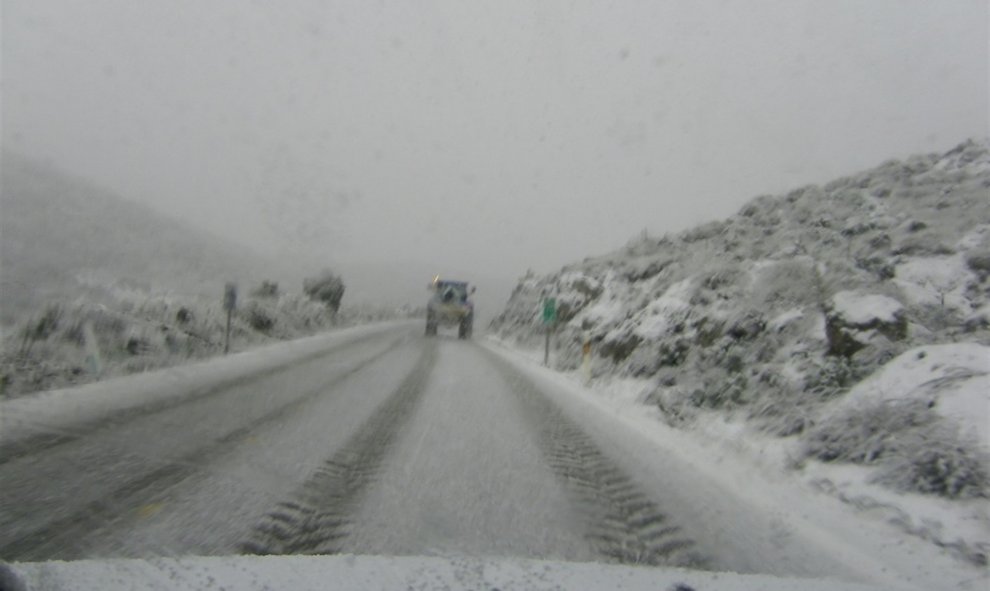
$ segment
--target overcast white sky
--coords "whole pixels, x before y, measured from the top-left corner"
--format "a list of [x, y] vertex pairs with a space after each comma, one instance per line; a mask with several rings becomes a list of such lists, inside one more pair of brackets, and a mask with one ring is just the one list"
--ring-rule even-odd
[[174, 0], [2, 0], [3, 147], [49, 161], [172, 214], [270, 253], [304, 252], [333, 261], [412, 261], [503, 276], [545, 270], [620, 246], [642, 229], [659, 234], [732, 214], [753, 196], [825, 181], [900, 156], [950, 148], [963, 139], [988, 135], [988, 3], [984, 0], [890, 0], [472, 1]]

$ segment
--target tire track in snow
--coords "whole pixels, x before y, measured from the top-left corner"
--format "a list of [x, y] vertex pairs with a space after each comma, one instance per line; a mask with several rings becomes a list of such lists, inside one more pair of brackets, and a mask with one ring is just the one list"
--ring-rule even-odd
[[492, 352], [486, 351], [493, 363], [522, 404], [525, 417], [539, 434], [539, 445], [546, 461], [562, 482], [583, 516], [589, 540], [603, 559], [624, 564], [705, 568], [709, 561], [695, 549], [695, 543], [618, 467], [599, 449], [590, 436], [586, 434], [553, 403], [534, 383]]
[[405, 426], [423, 397], [426, 383], [439, 355], [436, 341], [425, 340], [422, 354], [416, 365], [395, 391], [374, 412], [355, 434], [308, 479], [290, 501], [282, 502], [256, 526], [250, 539], [241, 544], [241, 553], [262, 555], [283, 554], [335, 554], [343, 551], [353, 515]]
[[100, 499], [88, 503], [10, 540], [0, 542], [0, 559], [13, 561], [72, 559], [64, 553], [66, 549], [81, 547], [79, 541], [105, 524], [121, 519], [121, 515], [133, 515], [151, 498], [162, 494], [164, 490], [184, 480], [216, 458], [240, 443], [258, 429], [283, 419], [291, 412], [299, 409], [305, 404], [383, 357], [408, 340], [406, 336], [394, 340], [384, 349], [359, 362], [322, 385], [246, 424], [236, 428], [183, 456], [115, 486]]

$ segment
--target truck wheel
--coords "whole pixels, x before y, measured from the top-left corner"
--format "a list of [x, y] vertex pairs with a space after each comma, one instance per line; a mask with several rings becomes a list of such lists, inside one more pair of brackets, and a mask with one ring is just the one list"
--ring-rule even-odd
[[428, 314], [426, 322], [425, 336], [437, 336], [437, 324], [435, 319], [432, 314]]
[[459, 326], [458, 335], [460, 339], [467, 339], [471, 338], [473, 329], [473, 316], [468, 316], [462, 320]]

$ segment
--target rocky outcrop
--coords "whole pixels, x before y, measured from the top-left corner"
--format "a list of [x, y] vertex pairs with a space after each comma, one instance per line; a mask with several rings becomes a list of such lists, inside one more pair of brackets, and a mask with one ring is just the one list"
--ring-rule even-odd
[[828, 307], [825, 330], [828, 344], [828, 354], [849, 358], [865, 347], [879, 335], [891, 341], [902, 341], [908, 337], [908, 325], [903, 305], [892, 298], [875, 294], [866, 294], [844, 291], [834, 295]]

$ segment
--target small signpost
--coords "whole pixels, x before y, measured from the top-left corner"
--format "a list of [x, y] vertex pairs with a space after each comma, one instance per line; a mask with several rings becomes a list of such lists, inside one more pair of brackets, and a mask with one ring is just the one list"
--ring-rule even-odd
[[225, 288], [223, 305], [227, 313], [224, 354], [229, 353], [231, 319], [232, 313], [236, 306], [237, 294], [237, 287], [235, 283], [227, 282]]
[[545, 326], [546, 333], [545, 344], [545, 352], [544, 365], [549, 367], [549, 354], [551, 333], [556, 323], [557, 319], [556, 298], [545, 298], [543, 304], [543, 322]]

